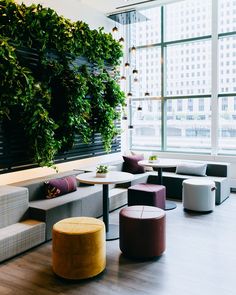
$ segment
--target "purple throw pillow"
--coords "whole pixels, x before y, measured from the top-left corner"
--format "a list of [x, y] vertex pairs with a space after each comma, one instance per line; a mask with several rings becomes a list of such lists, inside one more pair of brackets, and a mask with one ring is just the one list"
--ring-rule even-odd
[[143, 155], [134, 155], [130, 156], [123, 156], [124, 161], [123, 165], [123, 169], [121, 169], [125, 172], [128, 172], [134, 174], [138, 174], [143, 173], [145, 172], [144, 167], [139, 165], [138, 162], [145, 159], [144, 158]]
[[77, 182], [75, 176], [69, 176], [61, 178], [53, 179], [52, 179], [45, 182], [46, 194], [46, 198], [50, 199], [53, 198], [63, 195], [76, 190], [77, 188]]

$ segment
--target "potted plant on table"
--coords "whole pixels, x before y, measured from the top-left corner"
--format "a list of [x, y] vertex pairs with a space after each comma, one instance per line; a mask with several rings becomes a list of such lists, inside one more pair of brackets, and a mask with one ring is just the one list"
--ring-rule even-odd
[[96, 177], [106, 177], [109, 170], [107, 165], [100, 165], [96, 167]]
[[157, 155], [153, 155], [149, 156], [149, 161], [150, 163], [154, 163], [158, 162], [158, 158]]

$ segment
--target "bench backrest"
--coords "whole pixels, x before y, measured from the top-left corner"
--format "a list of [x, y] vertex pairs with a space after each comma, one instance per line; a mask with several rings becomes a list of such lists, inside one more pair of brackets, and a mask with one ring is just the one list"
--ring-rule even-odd
[[[222, 177], [228, 177], [229, 175], [229, 170], [230, 164], [228, 163], [207, 163], [207, 167], [206, 174], [207, 176]], [[176, 170], [176, 168], [175, 167], [172, 167], [168, 168], [163, 168], [163, 171], [168, 172], [175, 172]], [[191, 163], [190, 160], [189, 162]], [[186, 164], [186, 161], [185, 162]]]
[[208, 163], [207, 166], [206, 174], [207, 176], [224, 177], [228, 177], [229, 175], [229, 170], [230, 164], [228, 163], [216, 164], [218, 163]]
[[11, 225], [25, 219], [27, 213], [28, 207], [28, 191], [26, 188], [9, 186], [1, 186], [0, 189], [0, 228], [7, 227], [5, 226]]
[[26, 187], [28, 189], [29, 193], [29, 201], [44, 199], [46, 194], [44, 182], [48, 180], [53, 179], [59, 178], [72, 175], [77, 175], [84, 172], [80, 171], [72, 170], [74, 171], [70, 171], [54, 174], [48, 176], [37, 178], [30, 180], [23, 181], [12, 184], [11, 185], [22, 187]]

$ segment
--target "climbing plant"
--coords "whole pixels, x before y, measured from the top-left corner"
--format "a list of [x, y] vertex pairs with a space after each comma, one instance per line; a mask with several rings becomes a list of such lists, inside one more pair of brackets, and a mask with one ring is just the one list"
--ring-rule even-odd
[[[124, 94], [120, 89], [114, 74], [110, 69], [115, 67], [119, 64], [122, 53], [122, 46], [109, 34], [104, 32], [102, 28], [91, 30], [87, 24], [81, 21], [73, 22], [57, 14], [54, 10], [37, 5], [26, 6], [25, 4], [18, 5], [13, 0], [0, 0], [0, 94], [0, 118], [13, 119], [11, 110], [17, 106], [20, 110], [20, 118], [30, 145], [30, 153], [34, 160], [41, 166], [53, 166], [55, 154], [69, 149], [73, 146], [76, 135], [80, 135], [84, 143], [89, 143], [92, 134], [96, 132], [101, 133], [105, 150], [109, 152], [113, 138], [121, 131], [116, 128], [115, 122], [119, 118], [120, 110], [124, 105]], [[37, 51], [38, 60], [36, 68], [22, 61], [19, 49], [23, 47]], [[77, 60], [81, 55], [89, 66], [78, 65]]]

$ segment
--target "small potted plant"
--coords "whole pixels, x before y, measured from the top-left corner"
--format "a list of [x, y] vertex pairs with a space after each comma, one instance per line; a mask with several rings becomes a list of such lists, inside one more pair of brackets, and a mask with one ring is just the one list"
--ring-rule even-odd
[[154, 163], [158, 161], [158, 159], [157, 155], [153, 155], [149, 156], [149, 161], [150, 163]]
[[96, 177], [106, 177], [109, 170], [107, 165], [100, 165], [96, 167]]

